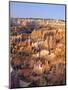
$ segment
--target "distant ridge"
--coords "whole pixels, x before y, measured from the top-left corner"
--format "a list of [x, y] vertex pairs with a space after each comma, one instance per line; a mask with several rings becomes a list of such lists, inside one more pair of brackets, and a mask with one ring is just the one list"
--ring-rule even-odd
[[53, 19], [49, 18], [25, 18], [15, 17], [17, 18], [13, 17], [10, 17], [10, 19], [34, 19], [45, 20], [53, 20], [57, 21], [55, 20], [60, 21], [66, 21], [62, 19], [55, 19], [51, 18]]

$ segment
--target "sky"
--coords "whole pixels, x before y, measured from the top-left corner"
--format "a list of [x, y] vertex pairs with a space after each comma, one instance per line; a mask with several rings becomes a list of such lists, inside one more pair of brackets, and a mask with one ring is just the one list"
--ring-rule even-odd
[[43, 4], [39, 3], [41, 4], [35, 3], [27, 3], [21, 2], [23, 3], [19, 2], [10, 2], [10, 17], [17, 18], [39, 18], [52, 19], [60, 19], [65, 20], [65, 5], [61, 5], [51, 4]]

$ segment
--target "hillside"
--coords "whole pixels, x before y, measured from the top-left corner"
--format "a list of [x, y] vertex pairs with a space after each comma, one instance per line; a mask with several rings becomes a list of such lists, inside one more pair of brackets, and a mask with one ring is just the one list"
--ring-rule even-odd
[[[21, 81], [22, 79], [23, 83], [25, 80], [26, 84], [25, 87], [33, 86], [32, 82], [33, 84], [34, 82], [35, 86], [40, 86], [57, 85], [61, 85], [65, 84], [65, 79], [66, 63], [65, 46], [65, 21], [63, 20], [45, 19], [33, 18], [11, 18], [10, 27], [10, 55], [11, 61], [10, 59], [11, 64], [11, 68], [17, 73]], [[22, 87], [24, 87], [23, 84]]]

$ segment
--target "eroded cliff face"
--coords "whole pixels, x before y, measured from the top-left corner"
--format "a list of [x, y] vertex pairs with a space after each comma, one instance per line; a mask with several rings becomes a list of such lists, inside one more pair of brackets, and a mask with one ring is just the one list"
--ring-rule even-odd
[[[65, 21], [61, 20], [57, 20], [41, 19], [18, 19], [20, 18], [16, 19], [16, 23], [14, 24], [11, 23], [10, 28], [10, 47], [11, 69], [12, 67], [14, 72], [15, 71], [19, 78], [19, 80], [20, 82], [21, 80], [21, 86], [19, 82], [19, 87], [39, 86], [56, 85], [64, 85], [66, 83], [65, 80], [66, 65], [65, 44]], [[24, 82], [25, 84], [25, 85], [23, 84]], [[12, 80], [12, 77], [11, 78]]]

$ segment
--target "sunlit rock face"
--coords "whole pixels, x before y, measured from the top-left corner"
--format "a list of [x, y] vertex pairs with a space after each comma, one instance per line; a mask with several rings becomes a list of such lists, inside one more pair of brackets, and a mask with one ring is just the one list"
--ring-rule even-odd
[[49, 54], [49, 51], [47, 50], [41, 50], [40, 53], [40, 57], [43, 57]]
[[33, 71], [38, 74], [42, 74], [43, 72], [43, 66], [42, 68], [39, 64], [38, 66], [34, 66], [34, 70]]
[[[43, 19], [25, 19], [17, 18], [14, 25], [10, 25], [11, 29], [10, 36], [10, 56], [11, 70], [12, 87], [17, 87], [16, 85], [18, 85], [18, 87], [24, 87], [39, 86], [57, 85], [64, 85], [66, 83], [65, 80], [66, 65], [65, 52], [66, 52], [65, 47], [66, 49], [65, 42], [65, 21], [61, 20], [57, 20]], [[13, 84], [14, 82], [14, 86]]]

